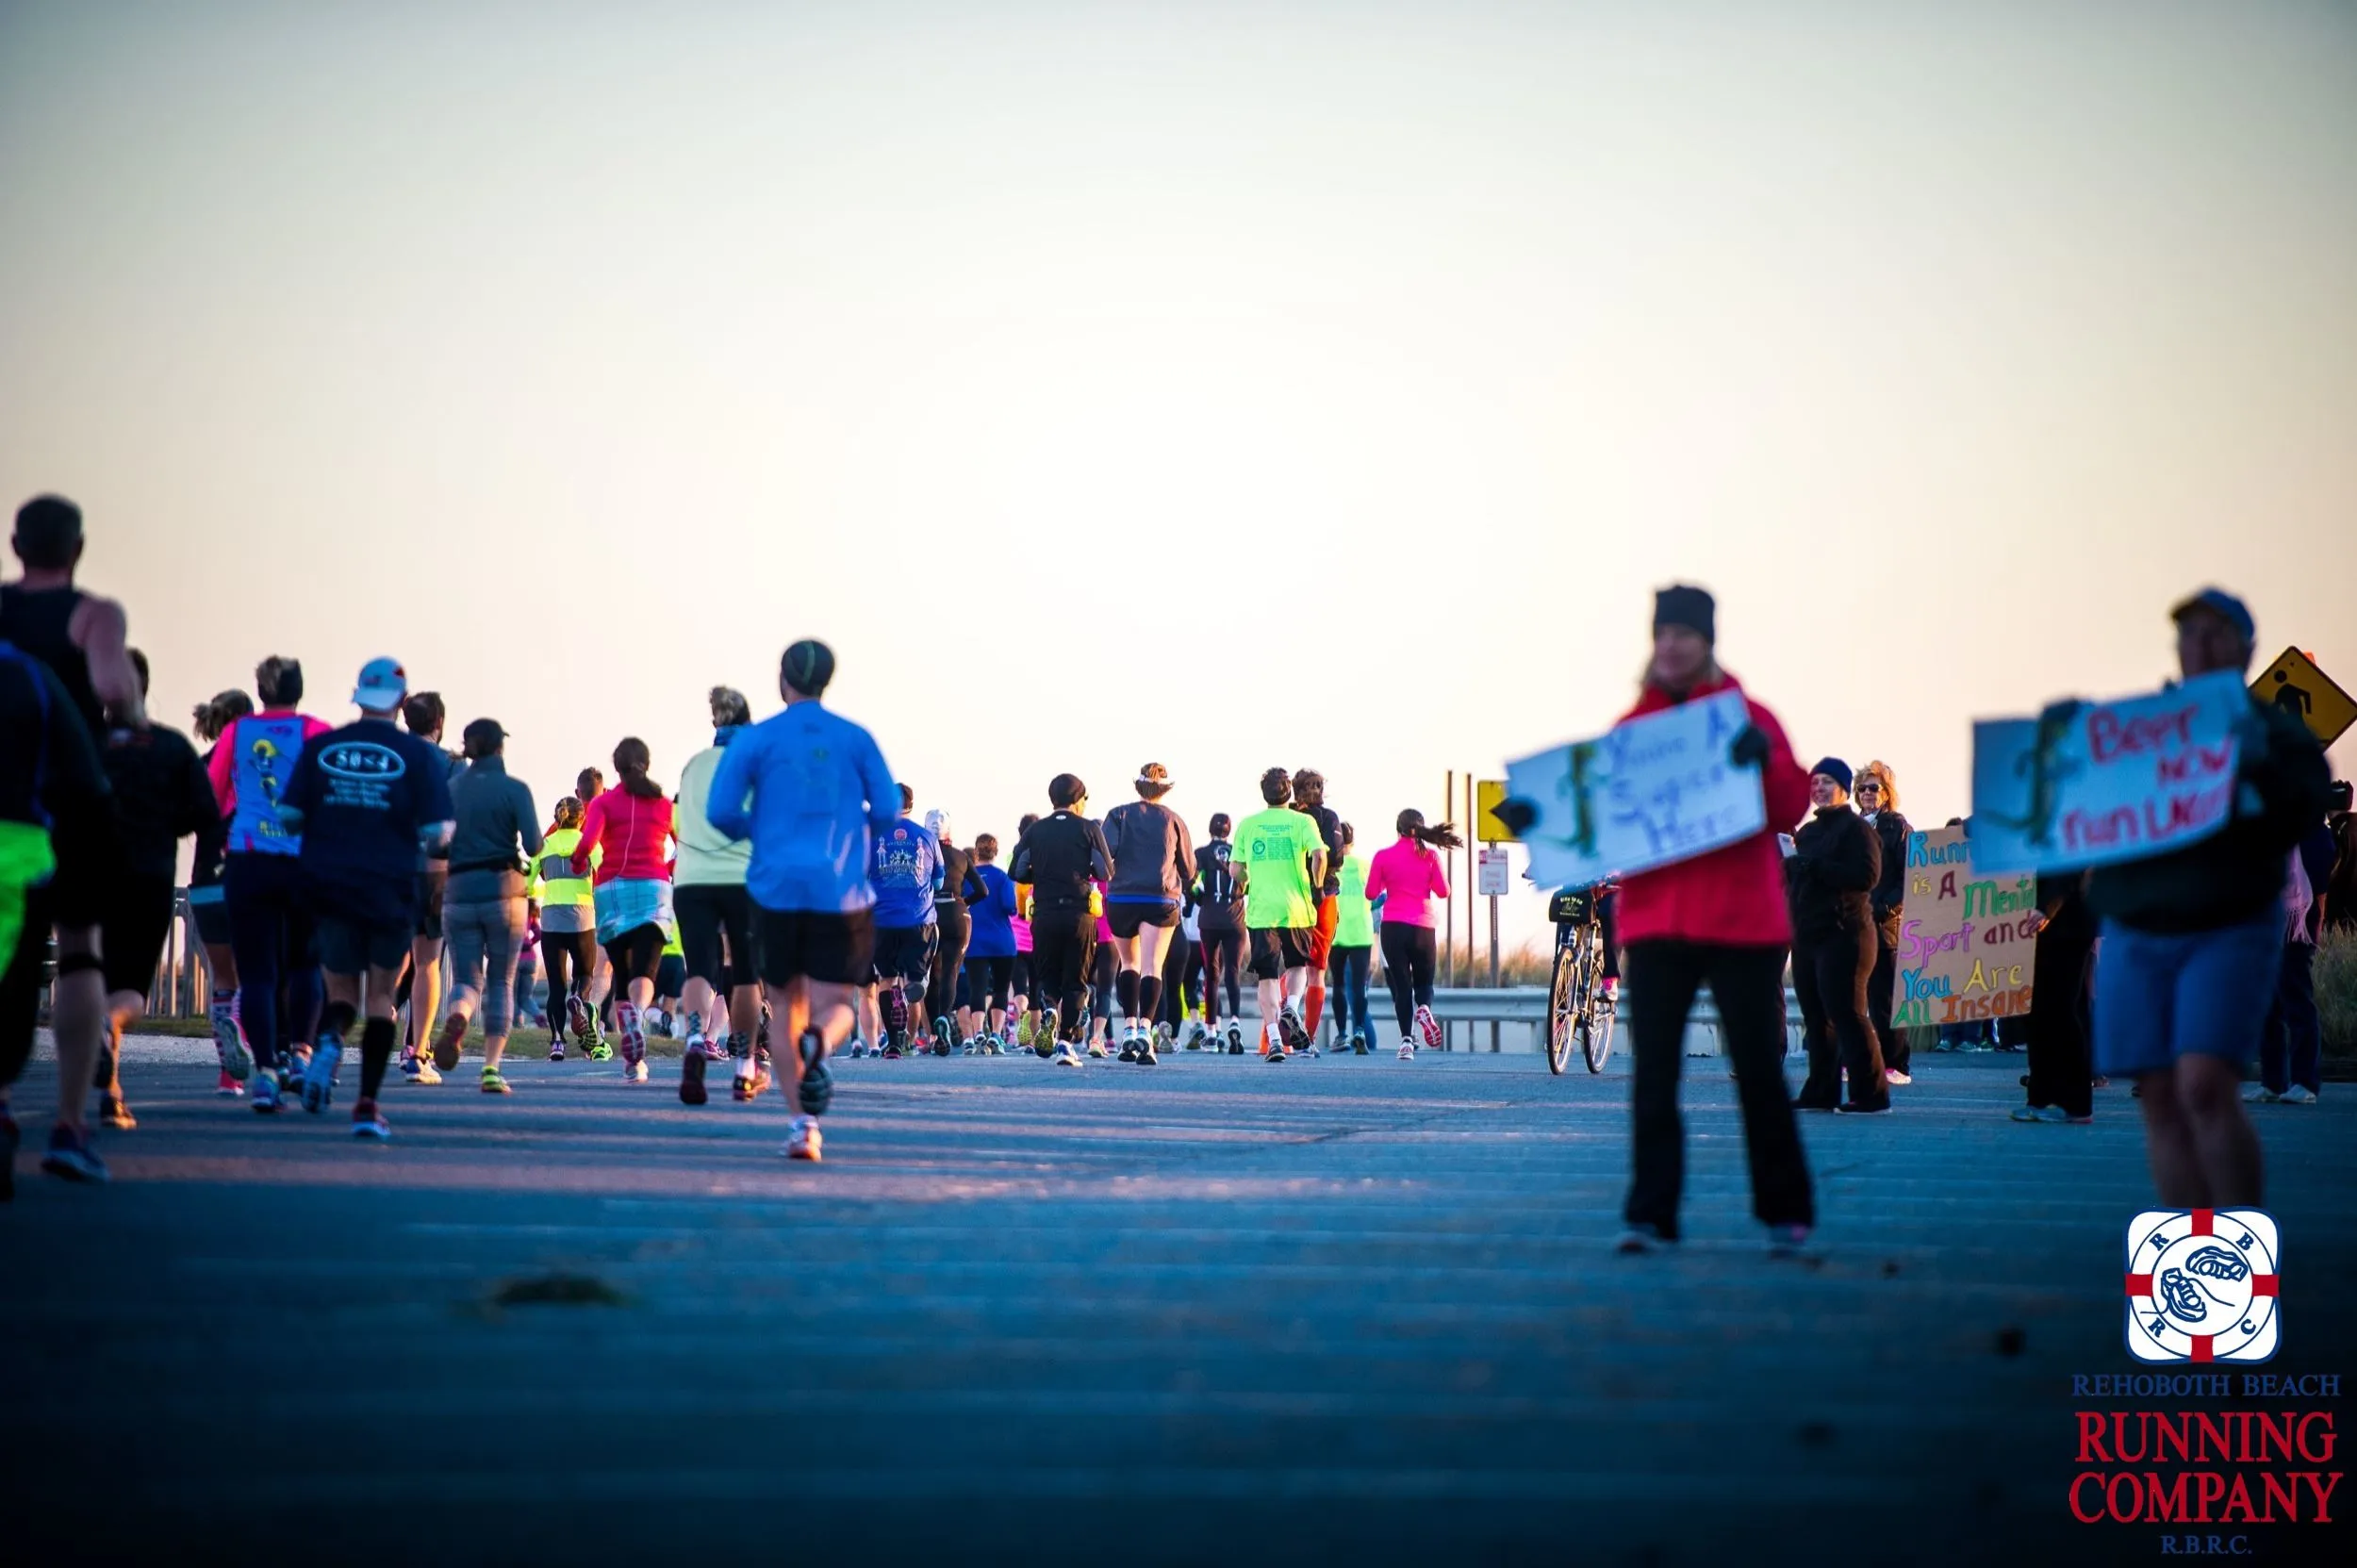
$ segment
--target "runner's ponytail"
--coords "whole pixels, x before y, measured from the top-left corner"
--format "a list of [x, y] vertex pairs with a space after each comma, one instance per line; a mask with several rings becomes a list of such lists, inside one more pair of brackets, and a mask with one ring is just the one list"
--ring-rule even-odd
[[1436, 827], [1427, 826], [1422, 814], [1412, 808], [1400, 812], [1395, 823], [1395, 830], [1403, 836], [1412, 838], [1427, 849], [1436, 847], [1451, 850], [1462, 848], [1464, 841], [1454, 830], [1453, 824], [1444, 822]]
[[619, 777], [619, 786], [626, 794], [642, 799], [660, 799], [664, 793], [648, 776], [651, 756], [645, 742], [637, 737], [626, 737], [615, 750], [612, 760]]

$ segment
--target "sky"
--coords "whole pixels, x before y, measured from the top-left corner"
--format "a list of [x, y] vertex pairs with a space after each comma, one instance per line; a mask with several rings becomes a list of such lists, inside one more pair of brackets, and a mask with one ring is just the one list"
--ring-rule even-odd
[[[1370, 845], [1406, 805], [1441, 817], [1442, 779], [1607, 728], [1634, 696], [1657, 586], [1692, 580], [1717, 592], [1721, 660], [1782, 718], [1802, 755], [1887, 760], [1919, 822], [1966, 810], [1971, 718], [2150, 688], [2173, 668], [2168, 604], [2213, 580], [2252, 603], [2263, 661], [2293, 643], [2357, 685], [2357, 5], [2315, 3], [1129, 5], [58, 4], [0, 4], [0, 498], [63, 492], [87, 511], [86, 585], [124, 600], [168, 721], [276, 652], [305, 660], [315, 711], [338, 719], [359, 664], [389, 652], [465, 719], [504, 721], [513, 770], [549, 802], [626, 734], [645, 737], [664, 783], [707, 737], [704, 690], [725, 682], [770, 711], [782, 648], [817, 635], [840, 655], [831, 704], [869, 725], [920, 802], [1003, 838], [1067, 768], [1109, 809], [1147, 760], [1169, 766], [1182, 815], [1249, 811], [1266, 766], [1316, 767]], [[1527, 893], [1507, 912], [1509, 944], [1541, 920]]]

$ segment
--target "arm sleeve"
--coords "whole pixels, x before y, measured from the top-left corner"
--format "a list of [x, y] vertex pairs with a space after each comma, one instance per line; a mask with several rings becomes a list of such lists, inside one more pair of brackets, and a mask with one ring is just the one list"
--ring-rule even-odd
[[861, 761], [862, 786], [866, 796], [869, 826], [878, 833], [890, 829], [898, 817], [898, 786], [872, 735], [867, 738]]
[[1193, 872], [1194, 851], [1190, 833], [1184, 820], [1173, 817], [1176, 829], [1176, 842], [1174, 848], [1174, 867], [1178, 883], [1183, 892], [1190, 888]]
[[724, 751], [706, 793], [705, 814], [711, 826], [733, 841], [740, 841], [750, 834], [755, 775], [754, 748], [750, 732], [741, 733]]
[[1008, 872], [1011, 883], [1023, 883], [1030, 882], [1030, 838], [1028, 834], [1019, 839], [1009, 864]]
[[1102, 882], [1109, 881], [1112, 874], [1112, 859], [1102, 830], [1096, 823], [1089, 823], [1087, 827], [1091, 874], [1095, 880]]
[[178, 800], [175, 815], [175, 836], [196, 835], [201, 850], [207, 835], [221, 832], [222, 818], [209, 778], [202, 762], [192, 748], [183, 748]]
[[91, 604], [84, 652], [91, 686], [109, 718], [143, 729], [147, 723], [137, 671], [128, 655], [127, 622], [123, 607], [109, 600]]
[[[529, 786], [519, 781], [511, 781], [519, 840], [528, 861], [537, 856], [543, 848], [545, 840], [537, 822], [534, 798]], [[536, 875], [532, 896], [537, 897]]]
[[578, 840], [569, 858], [574, 877], [584, 875], [592, 866], [591, 856], [600, 842], [605, 811], [604, 806], [609, 795], [602, 793], [597, 799], [590, 801], [585, 809]]
[[1442, 899], [1451, 898], [1446, 861], [1436, 852], [1427, 855], [1427, 863], [1430, 868], [1431, 896]]
[[1383, 898], [1386, 888], [1385, 872], [1383, 857], [1379, 854], [1370, 860], [1364, 892], [1371, 907]]
[[234, 720], [219, 739], [206, 764], [208, 778], [220, 815], [226, 818], [234, 809], [234, 746], [242, 720]]

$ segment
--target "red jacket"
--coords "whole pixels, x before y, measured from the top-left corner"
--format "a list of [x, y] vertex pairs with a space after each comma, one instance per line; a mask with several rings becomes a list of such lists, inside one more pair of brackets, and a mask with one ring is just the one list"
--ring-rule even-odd
[[602, 886], [617, 879], [670, 881], [674, 871], [668, 849], [675, 829], [673, 802], [666, 797], [641, 798], [618, 787], [601, 794], [585, 808], [579, 839], [570, 860], [575, 876], [590, 873], [592, 850], [602, 850], [602, 860], [594, 868], [594, 885]]
[[[1719, 945], [1776, 947], [1788, 945], [1792, 936], [1776, 832], [1787, 831], [1809, 809], [1808, 780], [1776, 718], [1756, 701], [1746, 697], [1751, 721], [1766, 736], [1769, 751], [1761, 771], [1768, 825], [1761, 833], [1700, 856], [1623, 879], [1619, 903], [1619, 935], [1624, 945], [1654, 938]], [[1624, 720], [1669, 709], [1679, 701], [1649, 684]], [[1722, 672], [1717, 680], [1698, 685], [1688, 698], [1703, 698], [1740, 685]]]

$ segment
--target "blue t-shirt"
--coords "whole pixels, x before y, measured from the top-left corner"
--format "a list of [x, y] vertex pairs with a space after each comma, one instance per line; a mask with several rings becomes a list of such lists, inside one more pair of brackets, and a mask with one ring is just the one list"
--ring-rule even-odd
[[453, 818], [447, 757], [439, 749], [384, 719], [366, 718], [321, 735], [304, 747], [284, 790], [283, 802], [303, 814], [300, 863], [305, 882], [321, 914], [373, 924], [391, 924], [415, 918], [420, 829]]
[[707, 821], [732, 840], [751, 839], [752, 849], [745, 883], [757, 905], [777, 912], [849, 913], [869, 908], [876, 900], [869, 879], [871, 834], [892, 825], [898, 817], [898, 789], [870, 733], [813, 701], [800, 701], [739, 733], [725, 750], [706, 796]]
[[967, 955], [983, 958], [1012, 958], [1017, 953], [1013, 921], [1018, 911], [1015, 884], [1008, 874], [995, 864], [976, 864], [970, 875], [981, 886], [985, 896], [969, 906], [971, 931]]
[[872, 853], [870, 878], [875, 889], [874, 922], [877, 927], [901, 929], [934, 924], [937, 918], [933, 895], [945, 878], [944, 865], [937, 838], [920, 823], [901, 817], [877, 834]]

